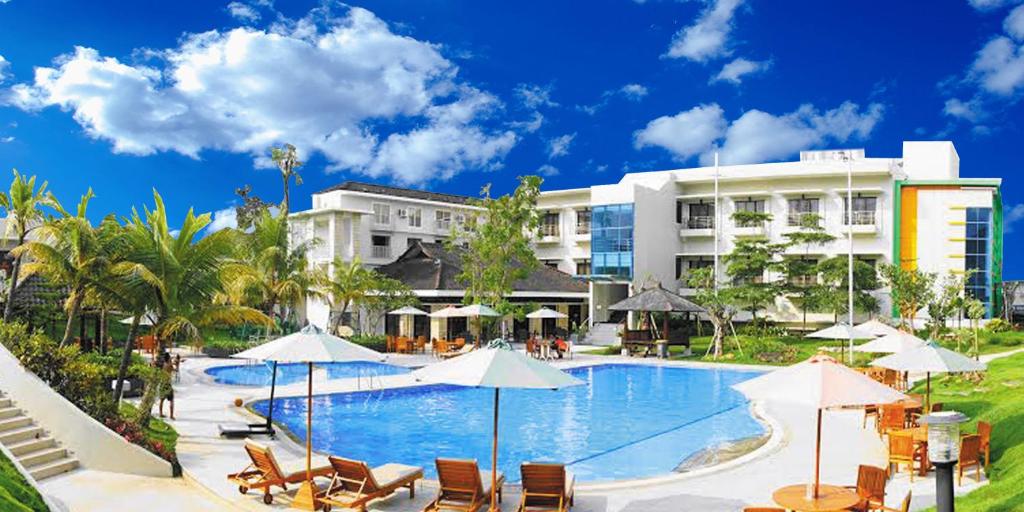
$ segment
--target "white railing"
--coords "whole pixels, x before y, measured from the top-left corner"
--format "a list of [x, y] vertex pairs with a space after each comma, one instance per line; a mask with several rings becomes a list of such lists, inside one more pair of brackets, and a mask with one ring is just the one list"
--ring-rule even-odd
[[[860, 210], [862, 211], [853, 211], [853, 225], [876, 225], [876, 211]], [[849, 213], [844, 211], [844, 225], [849, 225]]]
[[377, 258], [386, 258], [390, 257], [391, 252], [390, 250], [390, 246], [380, 246], [374, 245], [376, 246], [372, 246], [372, 257]]
[[545, 238], [550, 237], [559, 237], [559, 228], [557, 224], [542, 224], [540, 227], [540, 235]]
[[810, 212], [794, 212], [790, 211], [787, 216], [787, 226], [804, 227], [811, 227], [820, 225], [822, 220], [820, 215]]
[[715, 218], [712, 216], [693, 216], [684, 220], [684, 226], [688, 229], [713, 229], [715, 226]]
[[583, 223], [577, 223], [576, 228], [576, 235], [583, 235], [590, 234], [591, 230], [591, 222], [585, 222]]

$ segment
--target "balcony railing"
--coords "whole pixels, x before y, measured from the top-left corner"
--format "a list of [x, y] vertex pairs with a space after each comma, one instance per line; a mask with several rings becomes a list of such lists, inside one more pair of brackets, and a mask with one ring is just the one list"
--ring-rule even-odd
[[582, 223], [577, 223], [576, 228], [576, 235], [585, 235], [590, 234], [591, 230], [591, 222], [584, 222]]
[[372, 248], [372, 257], [377, 258], [389, 258], [391, 254], [390, 246], [381, 246], [373, 245]]
[[437, 220], [436, 222], [435, 220], [435, 225], [438, 230], [442, 230], [446, 231], [450, 229], [451, 221], [449, 220]]
[[553, 237], [559, 237], [559, 232], [558, 225], [554, 224], [542, 224], [540, 227], [540, 236], [544, 238]]
[[761, 220], [736, 220], [735, 224], [737, 228], [760, 228], [765, 226], [765, 222]]
[[[856, 210], [852, 212], [853, 214], [853, 225], [857, 225], [868, 226], [876, 224], [876, 212], [872, 210], [868, 211], [869, 210], [856, 211]], [[849, 213], [844, 211], [844, 225], [849, 225]]]
[[821, 216], [815, 213], [805, 212], [794, 212], [790, 211], [787, 216], [787, 225], [793, 227], [815, 227], [820, 225], [821, 221]]
[[713, 229], [715, 226], [715, 218], [712, 216], [694, 216], [686, 219], [684, 223], [687, 229]]

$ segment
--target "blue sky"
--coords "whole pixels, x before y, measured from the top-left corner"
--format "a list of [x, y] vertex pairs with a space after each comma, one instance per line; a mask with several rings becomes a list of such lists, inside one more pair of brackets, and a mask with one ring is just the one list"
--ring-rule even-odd
[[[176, 216], [190, 207], [217, 213], [218, 225], [229, 224], [235, 188], [248, 183], [264, 199], [280, 200], [280, 177], [268, 164], [266, 147], [289, 141], [305, 155], [304, 184], [293, 189], [293, 209], [309, 208], [309, 193], [349, 178], [473, 194], [488, 182], [507, 192], [518, 174], [543, 173], [548, 187], [567, 188], [617, 181], [623, 172], [697, 165], [718, 149], [727, 162], [753, 162], [789, 159], [803, 148], [866, 147], [869, 156], [899, 156], [902, 140], [951, 139], [959, 150], [963, 177], [1003, 177], [1008, 220], [1024, 219], [1024, 186], [1017, 182], [1024, 77], [1024, 6], [1013, 0], [767, 2], [762, 0], [534, 2], [387, 1], [341, 3], [302, 1], [63, 2], [40, 0], [0, 0], [0, 167], [41, 175], [65, 202], [72, 203], [91, 185], [96, 192], [92, 213], [129, 213], [131, 207], [152, 203], [151, 189], [158, 188]], [[1006, 236], [1007, 275], [1019, 278], [1021, 245], [1012, 231]]]

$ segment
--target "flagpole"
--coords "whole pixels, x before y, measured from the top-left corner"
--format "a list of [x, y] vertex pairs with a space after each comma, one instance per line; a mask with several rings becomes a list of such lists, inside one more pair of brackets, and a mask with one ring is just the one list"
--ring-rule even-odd
[[718, 292], [719, 260], [719, 230], [721, 229], [720, 218], [719, 191], [719, 153], [716, 151], [714, 155], [714, 207], [715, 211], [714, 240], [714, 288], [716, 296]]
[[853, 225], [852, 182], [852, 155], [844, 155], [847, 162], [847, 176], [848, 180], [847, 199], [847, 225], [848, 247], [848, 300], [849, 348], [848, 362], [852, 367], [853, 363], [854, 335], [853, 331], [854, 319], [854, 292]]

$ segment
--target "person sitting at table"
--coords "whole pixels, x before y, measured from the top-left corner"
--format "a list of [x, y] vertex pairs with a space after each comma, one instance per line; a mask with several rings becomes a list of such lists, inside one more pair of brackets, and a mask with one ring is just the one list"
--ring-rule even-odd
[[563, 359], [563, 355], [568, 349], [568, 344], [560, 337], [556, 337], [552, 347], [556, 352], [559, 359]]

